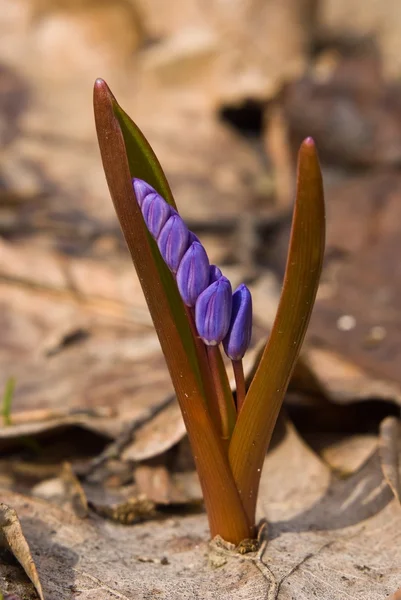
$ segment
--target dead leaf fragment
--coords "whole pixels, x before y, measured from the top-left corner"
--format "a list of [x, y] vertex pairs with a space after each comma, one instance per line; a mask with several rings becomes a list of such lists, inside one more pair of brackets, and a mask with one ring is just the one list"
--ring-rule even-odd
[[134, 524], [155, 518], [156, 514], [155, 505], [156, 504], [142, 495], [137, 497], [131, 498], [125, 502], [113, 505], [98, 505], [91, 502], [91, 508], [98, 514], [113, 521], [126, 525], [130, 525]]
[[70, 463], [66, 462], [63, 464], [61, 476], [65, 486], [67, 494], [70, 498], [73, 509], [76, 515], [82, 518], [88, 517], [88, 502], [84, 491], [77, 477], [74, 472]]
[[400, 463], [399, 459], [401, 452], [401, 426], [399, 419], [392, 417], [387, 417], [380, 425], [379, 449], [383, 474], [394, 495], [401, 505]]
[[377, 449], [377, 435], [369, 434], [351, 435], [347, 435], [335, 433], [319, 433], [306, 435], [306, 440], [330, 467], [335, 473], [342, 477], [346, 477], [356, 472], [361, 468]]
[[9, 549], [21, 565], [37, 591], [40, 600], [44, 600], [42, 588], [34, 561], [27, 541], [22, 531], [21, 525], [15, 510], [5, 504], [0, 503], [0, 542], [5, 542], [7, 549]]

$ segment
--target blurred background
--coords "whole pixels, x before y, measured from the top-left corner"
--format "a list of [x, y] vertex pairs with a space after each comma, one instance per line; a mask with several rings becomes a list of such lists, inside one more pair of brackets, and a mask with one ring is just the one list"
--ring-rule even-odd
[[[358, 465], [372, 449], [381, 417], [398, 413], [401, 400], [401, 171], [401, 8], [398, 0], [47, 0], [0, 0], [0, 391], [15, 382], [10, 423], [0, 429], [0, 449], [9, 451], [18, 448], [23, 435], [53, 446], [52, 457], [71, 455], [61, 447], [59, 456], [54, 448], [73, 427], [81, 453], [97, 454], [107, 441], [117, 438], [128, 423], [162, 409], [172, 389], [143, 297], [123, 242], [105, 182], [96, 139], [92, 107], [92, 87], [97, 76], [105, 79], [120, 103], [146, 135], [163, 165], [182, 215], [206, 245], [211, 261], [220, 265], [234, 284], [245, 281], [252, 287], [255, 307], [255, 343], [266, 334], [272, 322], [284, 267], [294, 189], [297, 147], [305, 136], [314, 136], [322, 163], [326, 193], [328, 234], [325, 268], [308, 338], [286, 401], [292, 416], [319, 451], [326, 442], [316, 441], [316, 431], [355, 432], [366, 437]], [[144, 460], [161, 454], [184, 437], [178, 408], [168, 405], [169, 417], [155, 418], [138, 436], [125, 459]]]

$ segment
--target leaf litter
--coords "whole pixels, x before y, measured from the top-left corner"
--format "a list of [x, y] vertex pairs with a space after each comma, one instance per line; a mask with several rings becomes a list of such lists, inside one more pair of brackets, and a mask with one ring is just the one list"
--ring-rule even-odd
[[[401, 558], [396, 541], [400, 535], [401, 512], [383, 477], [377, 455], [371, 458], [358, 473], [345, 480], [337, 479], [300, 438], [291, 426], [285, 425], [284, 440], [268, 454], [263, 475], [259, 514], [268, 518], [268, 545], [262, 543], [259, 551], [244, 556], [220, 547], [221, 563], [219, 568], [211, 566], [206, 557], [216, 555], [216, 546], [209, 551], [206, 542], [207, 523], [204, 515], [162, 519], [129, 527], [93, 516], [84, 520], [51, 504], [6, 492], [3, 499], [17, 510], [24, 532], [34, 553], [45, 595], [54, 599], [74, 597], [75, 592], [86, 598], [147, 598], [158, 590], [161, 597], [230, 598], [235, 591], [235, 597], [306, 598], [313, 596], [336, 599], [342, 597], [382, 599], [397, 587]], [[288, 466], [288, 477], [282, 478], [283, 460]], [[143, 559], [144, 540], [146, 540], [146, 558], [153, 561]]]
[[[261, 19], [257, 2], [242, 3], [237, 9], [210, 6], [200, 15], [197, 1], [180, 2], [180, 16], [147, 2], [138, 16], [123, 20], [111, 45], [100, 10], [58, 7], [37, 2], [25, 19], [40, 15], [40, 28], [28, 27], [25, 34], [37, 50], [21, 57], [9, 49], [21, 47], [20, 28], [10, 25], [16, 12], [5, 10], [1, 19], [3, 54], [12, 66], [0, 73], [19, 99], [36, 90], [34, 102], [22, 103], [6, 121], [7, 149], [0, 175], [2, 186], [0, 266], [1, 386], [13, 375], [17, 384], [10, 411], [11, 424], [0, 428], [2, 499], [17, 512], [23, 526], [18, 535], [21, 552], [25, 535], [35, 561], [47, 598], [213, 597], [240, 598], [389, 598], [399, 586], [399, 435], [395, 419], [400, 403], [397, 264], [399, 175], [395, 172], [359, 174], [338, 171], [328, 186], [328, 249], [326, 269], [309, 335], [286, 400], [287, 414], [296, 426], [282, 420], [266, 462], [261, 487], [259, 518], [267, 518], [269, 543], [244, 556], [217, 542], [208, 548], [206, 519], [199, 510], [199, 485], [193, 471], [181, 418], [171, 396], [170, 383], [139, 287], [125, 253], [102, 177], [87, 95], [85, 63], [103, 69], [106, 55], [111, 62], [119, 98], [143, 125], [166, 169], [184, 215], [206, 240], [212, 258], [252, 275], [258, 335], [265, 337], [275, 312], [278, 281], [265, 266], [277, 266], [281, 246], [272, 231], [285, 232], [285, 201], [277, 207], [272, 172], [266, 169], [266, 155], [240, 131], [215, 117], [240, 106], [249, 95], [267, 122], [271, 114], [270, 101], [284, 80], [296, 78], [306, 65], [313, 18], [310, 12], [300, 28], [298, 16], [307, 3], [289, 2], [288, 13], [275, 1]], [[375, 90], [382, 85], [376, 58], [343, 60], [323, 53], [313, 75], [333, 79], [323, 88], [334, 108], [342, 76], [354, 72], [356, 83], [346, 99], [359, 110], [359, 125], [394, 124], [375, 140], [399, 153], [397, 104], [382, 112], [393, 91], [390, 84], [376, 99]], [[301, 80], [294, 85], [284, 104], [281, 144], [271, 162], [291, 174], [291, 139], [296, 138], [308, 115], [303, 95], [319, 88], [316, 81]], [[9, 551], [0, 565], [0, 590], [25, 598], [37, 598], [31, 585], [19, 578]], [[63, 24], [75, 22], [80, 32], [79, 60], [66, 69], [59, 69], [57, 44], [63, 44]], [[339, 2], [336, 15], [325, 1], [316, 25], [340, 33], [347, 22], [345, 3]], [[369, 146], [347, 144], [347, 165], [360, 161], [374, 166], [383, 161]], [[105, 36], [96, 59], [90, 52], [90, 30], [93, 26]], [[320, 146], [336, 165], [345, 140], [337, 138], [335, 147]], [[247, 56], [237, 56], [241, 40], [247, 40]], [[368, 101], [361, 105], [357, 87], [367, 90]], [[369, 6], [363, 10], [374, 21], [377, 9]], [[382, 59], [387, 75], [392, 69], [387, 54]], [[129, 37], [122, 36], [128, 21], [133, 24]], [[393, 156], [384, 153], [384, 162], [391, 167]], [[117, 1], [110, 10], [126, 12]], [[273, 25], [274, 35], [266, 36], [266, 25]], [[59, 34], [40, 38], [40, 30]], [[191, 39], [190, 51], [185, 54], [185, 39]], [[293, 182], [282, 181], [287, 194]], [[244, 212], [253, 214], [244, 227]], [[145, 52], [139, 44], [152, 39]], [[214, 226], [218, 208], [221, 227]], [[263, 40], [263, 60], [257, 55]], [[191, 126], [191, 141], [183, 134]]]

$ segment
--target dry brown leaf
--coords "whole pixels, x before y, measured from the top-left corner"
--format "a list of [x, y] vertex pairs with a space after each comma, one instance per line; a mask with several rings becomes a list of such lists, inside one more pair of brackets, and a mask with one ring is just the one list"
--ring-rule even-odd
[[284, 111], [287, 118], [292, 141], [295, 148], [308, 135], [313, 136], [322, 158], [331, 163], [354, 167], [397, 166], [401, 157], [401, 112], [399, 106], [401, 95], [401, 87], [393, 82], [388, 84], [383, 77], [382, 60], [378, 52], [365, 44], [364, 51], [356, 43], [353, 55], [351, 49], [345, 50], [343, 57], [339, 52], [330, 65], [330, 55], [321, 57], [313, 72], [288, 85], [284, 97]]
[[[331, 188], [327, 198], [327, 220], [328, 228], [326, 258], [326, 266], [307, 338], [324, 350], [334, 351], [344, 361], [348, 362], [351, 370], [356, 368], [368, 384], [376, 381], [382, 383], [383, 393], [376, 384], [376, 393], [371, 389], [371, 397], [387, 398], [396, 391], [395, 399], [400, 402], [401, 321], [398, 307], [401, 294], [398, 259], [400, 243], [398, 224], [401, 217], [401, 179], [398, 174], [370, 174]], [[323, 365], [319, 372], [324, 379]]]
[[340, 476], [348, 476], [358, 471], [373, 454], [376, 450], [378, 445], [378, 440], [377, 435], [371, 434], [361, 434], [349, 435], [337, 433], [326, 433], [318, 432], [304, 434], [304, 438], [308, 443], [321, 457], [330, 467], [334, 471]]
[[388, 417], [380, 423], [379, 445], [379, 449], [383, 474], [395, 497], [401, 505], [401, 476], [400, 467], [401, 445], [401, 424], [398, 418], [392, 417]]
[[308, 600], [314, 596], [327, 600], [351, 597], [361, 599], [382, 600], [393, 592], [399, 583], [401, 556], [398, 540], [401, 533], [401, 513], [382, 475], [377, 454], [371, 457], [359, 471], [346, 480], [337, 479], [299, 437], [291, 426], [286, 425], [282, 440], [267, 456], [262, 478], [259, 515], [269, 519], [267, 547], [263, 542], [259, 552], [244, 555], [234, 554], [223, 547], [213, 550], [213, 563], [221, 568], [212, 568], [206, 560], [208, 534], [206, 517], [197, 515], [139, 524], [132, 528], [107, 520], [89, 518], [83, 521], [68, 512], [46, 503], [5, 492], [5, 500], [17, 509], [29, 542], [37, 557], [37, 564], [45, 592], [54, 600], [64, 600], [71, 598], [64, 590], [72, 589], [86, 599], [111, 600], [116, 597], [145, 599], [157, 594], [164, 598], [215, 598], [219, 600], [260, 598]]
[[131, 525], [154, 519], [157, 517], [157, 513], [155, 509], [155, 503], [143, 495], [129, 498], [126, 501], [114, 504], [108, 504], [104, 505], [91, 502], [91, 507], [94, 512], [102, 517], [124, 525]]
[[303, 381], [298, 377], [296, 381], [300, 391], [317, 393], [326, 397], [337, 404], [348, 404], [352, 402], [359, 402], [371, 399], [380, 399], [401, 404], [401, 388], [397, 383], [383, 378], [377, 377], [348, 358], [328, 348], [315, 347], [311, 343], [305, 345], [300, 360], [300, 366], [303, 370]]
[[[125, 305], [126, 314], [113, 314], [93, 306], [84, 307], [67, 288], [63, 297], [55, 297], [28, 286], [8, 285], [3, 282], [0, 291], [0, 325], [3, 332], [0, 347], [0, 389], [4, 389], [8, 377], [14, 376], [16, 384], [11, 410], [11, 425], [6, 427], [0, 422], [0, 446], [4, 448], [17, 443], [22, 436], [35, 436], [69, 427], [80, 426], [111, 438], [116, 438], [129, 423], [145, 416], [164, 403], [173, 390], [155, 332], [133, 315], [128, 319], [129, 307]], [[76, 323], [88, 333], [84, 336], [66, 336], [66, 331], [76, 331]], [[126, 265], [126, 272], [132, 280], [132, 266]], [[71, 328], [66, 330], [66, 323], [71, 323]], [[53, 340], [50, 351], [49, 341], [50, 336]], [[60, 337], [56, 339], [55, 332], [60, 332]]]
[[35, 564], [32, 557], [30, 548], [22, 530], [20, 521], [15, 510], [6, 504], [0, 502], [0, 541], [5, 542], [6, 548], [11, 552], [21, 565], [27, 575], [34, 585], [40, 600], [44, 600], [42, 588]]
[[75, 514], [81, 518], [84, 518], [88, 516], [88, 503], [85, 492], [82, 486], [74, 472], [70, 463], [65, 462], [62, 467], [61, 476], [66, 489], [66, 493], [70, 500]]
[[144, 464], [136, 466], [134, 476], [136, 485], [140, 493], [144, 495], [158, 505], [181, 505], [198, 504], [202, 502], [202, 495], [198, 477], [195, 471], [172, 473], [163, 465], [152, 466]]
[[318, 24], [320, 35], [330, 39], [346, 38], [363, 39], [367, 37], [373, 38], [379, 47], [386, 75], [391, 78], [398, 78], [401, 72], [399, 31], [401, 26], [401, 17], [397, 0], [387, 0], [383, 3], [372, 0], [354, 0], [350, 2], [346, 0], [322, 0], [319, 7]]
[[186, 431], [178, 403], [172, 403], [145, 425], [136, 434], [132, 442], [123, 449], [121, 455], [124, 460], [132, 460], [136, 461], [145, 460], [164, 453], [181, 440], [186, 435]]

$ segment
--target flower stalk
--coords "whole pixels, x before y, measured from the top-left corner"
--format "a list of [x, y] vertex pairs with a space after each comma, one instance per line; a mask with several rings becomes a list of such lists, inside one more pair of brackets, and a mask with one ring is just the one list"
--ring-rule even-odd
[[245, 400], [246, 392], [245, 379], [242, 359], [238, 360], [233, 360], [232, 363], [233, 371], [235, 379], [236, 387], [236, 410], [239, 415]]
[[[209, 264], [207, 253], [201, 242], [187, 227], [179, 214], [163, 171], [149, 144], [136, 126], [117, 103], [104, 81], [97, 80], [94, 93], [95, 116], [98, 138], [106, 177], [118, 217], [147, 301], [183, 415], [202, 488], [211, 533], [236, 544], [254, 535], [256, 499], [263, 462], [275, 423], [311, 314], [321, 270], [324, 247], [324, 210], [322, 181], [314, 142], [308, 138], [300, 148], [298, 165], [298, 181], [290, 248], [282, 294], [274, 326], [255, 375], [246, 392], [242, 359], [251, 341], [252, 325], [252, 297], [244, 283], [232, 295], [231, 284], [217, 266]], [[232, 362], [237, 388], [235, 405], [221, 353], [220, 346]]]

